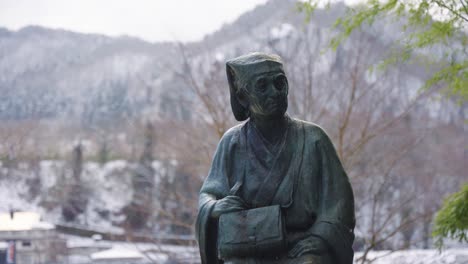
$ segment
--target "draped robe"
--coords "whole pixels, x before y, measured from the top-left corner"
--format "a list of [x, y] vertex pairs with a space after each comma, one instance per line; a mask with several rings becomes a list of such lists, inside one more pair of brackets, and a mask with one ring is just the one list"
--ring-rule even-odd
[[329, 248], [328, 253], [333, 259], [332, 263], [343, 264], [351, 264], [353, 259], [352, 245], [354, 238], [353, 230], [355, 225], [354, 210], [354, 199], [350, 183], [333, 146], [327, 134], [317, 125], [288, 117], [288, 127], [282, 140], [275, 146], [268, 143], [249, 121], [228, 130], [221, 139], [215, 154], [210, 171], [200, 191], [199, 208], [196, 225], [196, 236], [199, 246], [202, 263], [210, 264], [222, 263], [217, 256], [217, 234], [218, 230], [217, 219], [209, 217], [216, 201], [230, 194], [234, 185], [242, 179], [242, 184], [237, 187], [236, 194], [246, 201], [251, 208], [273, 205], [280, 205], [284, 213], [288, 248], [292, 249], [296, 243], [311, 236], [316, 236], [324, 240]]

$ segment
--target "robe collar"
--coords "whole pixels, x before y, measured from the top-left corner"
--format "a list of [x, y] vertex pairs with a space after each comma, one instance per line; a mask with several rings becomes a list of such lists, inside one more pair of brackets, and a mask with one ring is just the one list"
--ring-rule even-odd
[[[294, 127], [292, 120], [287, 115], [288, 127], [282, 139], [273, 150], [269, 149], [268, 144], [258, 130], [248, 123], [244, 126], [242, 135], [244, 143], [246, 155], [244, 155], [245, 170], [244, 177], [250, 177], [260, 179], [260, 182], [253, 199], [250, 200], [252, 207], [259, 207], [268, 206], [272, 204], [280, 204], [287, 207], [292, 201], [292, 194], [300, 165], [303, 144], [298, 136], [298, 131]], [[285, 201], [275, 201], [275, 195], [281, 186], [287, 186], [285, 191], [291, 195], [286, 195], [289, 199]], [[286, 178], [287, 182], [282, 184]], [[283, 194], [279, 197], [285, 197]]]

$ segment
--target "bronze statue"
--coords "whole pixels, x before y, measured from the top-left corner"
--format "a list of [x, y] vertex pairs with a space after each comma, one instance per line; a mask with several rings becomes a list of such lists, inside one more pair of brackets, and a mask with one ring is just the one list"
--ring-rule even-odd
[[288, 103], [287, 98], [289, 87], [280, 57], [262, 53], [253, 53], [229, 60], [226, 64], [233, 114], [238, 121], [247, 121], [228, 130], [219, 142], [210, 171], [200, 191], [199, 206], [196, 228], [202, 263], [292, 263], [351, 264], [353, 260], [354, 199], [350, 183], [328, 135], [317, 125], [289, 117], [286, 113]]

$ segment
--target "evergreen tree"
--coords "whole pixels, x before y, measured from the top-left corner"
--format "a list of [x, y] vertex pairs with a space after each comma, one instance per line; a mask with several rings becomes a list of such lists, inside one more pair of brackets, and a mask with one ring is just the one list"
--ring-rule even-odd
[[134, 230], [141, 230], [149, 227], [147, 224], [150, 219], [153, 212], [154, 176], [155, 172], [152, 166], [153, 159], [154, 137], [154, 128], [152, 122], [147, 122], [145, 126], [144, 137], [144, 144], [142, 153], [138, 162], [136, 165], [135, 172], [132, 179], [133, 196], [130, 204], [124, 209], [127, 219], [128, 225]]

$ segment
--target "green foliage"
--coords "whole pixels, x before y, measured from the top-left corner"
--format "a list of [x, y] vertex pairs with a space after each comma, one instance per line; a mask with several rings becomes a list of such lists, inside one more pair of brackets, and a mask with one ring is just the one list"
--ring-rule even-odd
[[450, 238], [455, 239], [461, 242], [468, 242], [468, 184], [465, 184], [460, 191], [453, 194], [446, 198], [442, 207], [437, 214], [435, 221], [435, 226], [433, 232], [433, 236], [435, 239], [436, 246], [441, 249], [443, 245], [443, 238]]
[[[465, 0], [415, 0], [411, 1], [403, 0], [365, 0], [362, 4], [349, 8], [343, 16], [337, 19], [334, 26], [341, 32], [330, 40], [330, 48], [335, 49], [355, 31], [366, 25], [371, 25], [381, 19], [389, 18], [398, 21], [401, 26], [402, 37], [391, 50], [388, 55], [377, 68], [381, 69], [397, 63], [407, 63], [411, 61], [423, 61], [433, 70], [433, 74], [422, 87], [426, 89], [436, 86], [443, 87], [447, 96], [455, 95], [460, 102], [468, 101], [468, 4]], [[306, 14], [307, 19], [310, 19], [320, 0], [310, 0], [298, 4], [298, 10]], [[420, 52], [434, 47], [446, 49], [442, 57], [434, 58], [423, 57]]]
[[314, 12], [317, 7], [318, 3], [311, 0], [307, 0], [307, 1], [297, 3], [297, 8], [299, 12], [304, 12], [306, 15], [306, 21], [309, 21], [311, 18], [312, 13]]

